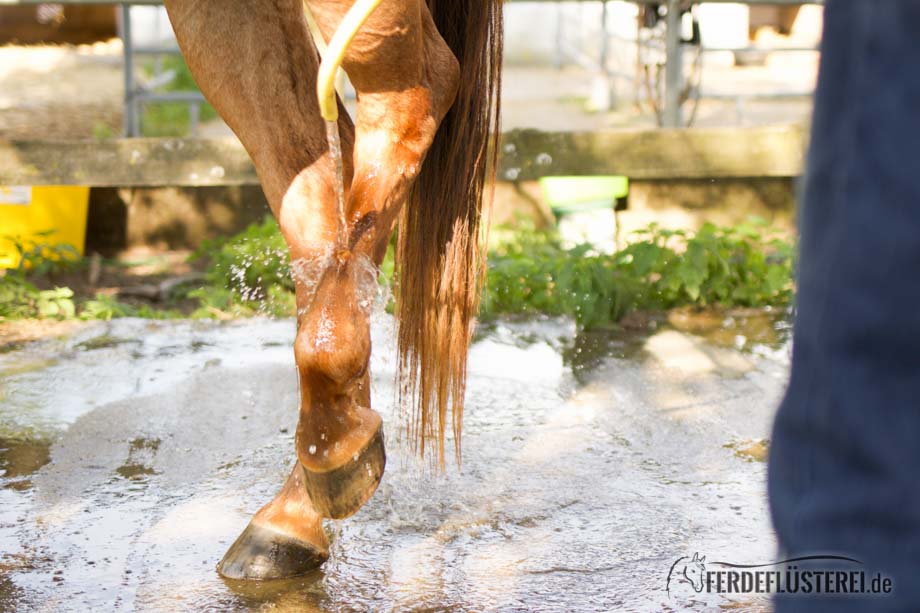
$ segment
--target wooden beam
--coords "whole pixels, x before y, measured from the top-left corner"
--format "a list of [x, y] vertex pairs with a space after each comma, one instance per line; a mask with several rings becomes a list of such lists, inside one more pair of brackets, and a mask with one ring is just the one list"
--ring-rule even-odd
[[[737, 128], [545, 133], [534, 130], [516, 130], [505, 134], [501, 142], [499, 179], [505, 181], [533, 180], [546, 175], [619, 174], [642, 180], [793, 177], [801, 172], [805, 146], [805, 130], [796, 127], [766, 128]], [[259, 183], [251, 162], [243, 147], [234, 139], [163, 139], [144, 138], [95, 141], [0, 141], [0, 185], [174, 186], [244, 185]]]
[[503, 180], [526, 180], [548, 175], [620, 174], [635, 179], [651, 180], [768, 177], [790, 177], [800, 175], [805, 149], [805, 131], [798, 127], [768, 127], [764, 128], [669, 129], [625, 131], [543, 133], [535, 130], [517, 130], [504, 135], [499, 174]]
[[96, 141], [0, 141], [0, 185], [87, 185], [95, 187], [118, 186], [194, 186], [258, 184], [258, 179], [248, 154], [236, 139], [192, 139], [139, 138]]

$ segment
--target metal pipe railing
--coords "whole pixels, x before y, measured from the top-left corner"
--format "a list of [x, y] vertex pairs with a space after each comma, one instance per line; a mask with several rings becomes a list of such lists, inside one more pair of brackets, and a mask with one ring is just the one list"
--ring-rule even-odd
[[[140, 117], [141, 105], [146, 102], [189, 102], [193, 126], [197, 126], [196, 115], [205, 98], [198, 92], [179, 92], [157, 93], [138, 86], [134, 62], [137, 56], [148, 55], [180, 54], [178, 48], [156, 46], [138, 47], [134, 46], [129, 9], [135, 5], [161, 5], [163, 0], [58, 0], [58, 4], [72, 5], [83, 4], [110, 4], [118, 6], [119, 15], [118, 26], [124, 49], [124, 131], [126, 136], [138, 136], [140, 132]], [[681, 0], [626, 0], [639, 5], [663, 5], [667, 7], [665, 43], [665, 97], [661, 123], [666, 127], [677, 127], [682, 124], [681, 109], [681, 92], [683, 80], [683, 47], [680, 30], [680, 12]], [[611, 36], [607, 30], [607, 0], [602, 0], [601, 43], [595, 68], [607, 79], [626, 76], [607, 67]], [[786, 5], [825, 4], [823, 0], [696, 0], [691, 4], [716, 3], [738, 3], [750, 5]], [[42, 5], [42, 0], [0, 0], [0, 5]], [[563, 19], [559, 20], [556, 33], [557, 50], [566, 49], [563, 32]], [[575, 50], [566, 50], [583, 65], [593, 62], [588, 56]], [[745, 49], [704, 48], [699, 49], [702, 54], [719, 51], [745, 51]], [[780, 52], [815, 50], [813, 48], [785, 48], [779, 47], [766, 50]], [[573, 2], [582, 0], [527, 0], [539, 2]], [[785, 93], [785, 97], [808, 95], [804, 93]], [[750, 51], [765, 51], [761, 48], [749, 48]], [[706, 98], [718, 98], [723, 96], [706, 96]], [[512, 3], [521, 0], [505, 0]]]
[[[660, 114], [662, 127], [678, 127], [683, 124], [682, 109], [682, 94], [684, 78], [683, 56], [686, 45], [681, 39], [681, 27], [680, 8], [688, 4], [680, 0], [625, 0], [638, 5], [657, 5], [666, 7], [664, 43], [661, 50], [664, 55], [664, 98]], [[567, 42], [563, 34], [563, 29], [566, 25], [566, 18], [560, 9], [556, 35], [557, 67], [563, 64], [562, 56], [567, 56], [581, 66], [594, 71], [607, 79], [628, 77], [621, 72], [610, 70], [607, 64], [609, 40], [617, 40], [649, 46], [649, 41], [642, 42], [609, 33], [607, 29], [606, 11], [602, 10], [599, 37], [601, 41], [601, 48], [597, 61]], [[773, 47], [769, 48], [751, 46], [736, 48], [706, 47], [699, 46], [699, 53], [706, 54], [731, 51], [735, 53], [752, 52], [793, 52], [818, 51], [816, 46]], [[787, 5], [824, 4], [823, 0], [696, 0], [689, 4], [734, 3], [752, 5]], [[795, 98], [810, 95], [811, 92], [783, 92], [766, 94], [759, 97], [772, 99]], [[741, 96], [731, 95], [707, 94], [698, 91], [696, 96], [706, 99], [731, 99], [738, 100]], [[569, 0], [555, 0], [559, 6], [569, 3]], [[608, 0], [601, 0], [602, 8], [606, 8]]]

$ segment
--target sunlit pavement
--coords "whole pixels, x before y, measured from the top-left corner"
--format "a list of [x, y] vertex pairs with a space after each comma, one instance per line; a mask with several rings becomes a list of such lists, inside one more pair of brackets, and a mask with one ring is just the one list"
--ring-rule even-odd
[[[659, 610], [673, 605], [663, 587], [670, 563], [695, 551], [742, 563], [771, 559], [775, 548], [764, 499], [766, 435], [786, 375], [788, 347], [781, 337], [762, 344], [745, 337], [743, 328], [705, 338], [666, 326], [652, 333], [575, 335], [570, 323], [500, 324], [485, 330], [472, 349], [462, 468], [438, 478], [401, 448], [398, 411], [394, 409], [391, 321], [378, 315], [374, 333], [374, 403], [386, 419], [389, 462], [381, 487], [368, 505], [350, 519], [329, 524], [333, 555], [322, 570], [300, 580], [250, 585], [223, 582], [213, 568], [251, 516], [280, 486], [292, 461], [297, 392], [290, 346], [293, 321], [248, 320], [228, 323], [125, 320], [93, 324], [69, 338], [36, 343], [0, 356], [0, 523], [0, 610], [248, 610], [271, 604], [283, 610], [391, 610], [456, 608], [462, 610]], [[697, 603], [704, 608], [733, 604], [714, 595]], [[764, 607], [764, 600], [747, 600], [744, 607]]]

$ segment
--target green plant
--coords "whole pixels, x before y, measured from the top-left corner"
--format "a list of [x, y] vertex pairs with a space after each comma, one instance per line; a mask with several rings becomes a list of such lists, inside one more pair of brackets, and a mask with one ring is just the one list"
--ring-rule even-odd
[[37, 276], [66, 272], [82, 265], [82, 259], [78, 250], [72, 245], [64, 243], [54, 244], [40, 240], [53, 234], [53, 228], [33, 234], [30, 238], [19, 235], [4, 235], [0, 237], [4, 241], [11, 243], [19, 256], [19, 264], [13, 272], [21, 275], [26, 273]]
[[73, 299], [73, 292], [68, 288], [56, 288], [48, 290], [40, 290], [21, 276], [16, 274], [8, 274], [0, 278], [0, 319], [45, 318], [70, 319], [74, 317], [76, 309]]
[[598, 253], [588, 244], [565, 250], [553, 233], [524, 233], [490, 253], [487, 285], [482, 304], [482, 316], [488, 318], [503, 314], [541, 314], [573, 316], [582, 328], [610, 326], [632, 310], [661, 310], [683, 305], [760, 306], [789, 304], [793, 294], [794, 246], [768, 229], [765, 221], [753, 218], [735, 227], [720, 227], [707, 223], [696, 233], [663, 229], [654, 224], [639, 232], [627, 247], [612, 255]]
[[[735, 227], [722, 227], [707, 223], [696, 233], [679, 230], [668, 230], [652, 225], [636, 233], [627, 247], [612, 255], [599, 253], [587, 243], [566, 250], [555, 233], [517, 229], [491, 251], [481, 313], [483, 319], [507, 314], [572, 316], [583, 329], [611, 326], [632, 310], [661, 310], [684, 305], [754, 306], [785, 305], [793, 298], [793, 244], [772, 232], [763, 220], [752, 219]], [[197, 316], [237, 316], [260, 312], [276, 316], [292, 313], [292, 284], [286, 247], [272, 217], [232, 238], [203, 245], [196, 257], [208, 257], [207, 285], [188, 294], [201, 302]], [[382, 282], [393, 277], [392, 253], [388, 253], [382, 267]]]
[[481, 317], [488, 318], [503, 314], [546, 315], [572, 315], [583, 327], [599, 327], [615, 322], [628, 311], [636, 290], [632, 281], [617, 270], [615, 260], [609, 256], [596, 254], [590, 245], [580, 245], [572, 249], [564, 249], [555, 235], [551, 233], [524, 234], [490, 253], [487, 281], [482, 300]]
[[[737, 226], [723, 227], [705, 223], [697, 232], [664, 229], [654, 224], [634, 234], [627, 247], [614, 254], [599, 253], [589, 244], [566, 249], [554, 233], [517, 228], [514, 232], [498, 232], [494, 234], [505, 238], [490, 251], [487, 280], [482, 299], [481, 317], [486, 319], [504, 315], [553, 315], [573, 317], [582, 329], [609, 327], [633, 310], [663, 310], [684, 305], [734, 307], [784, 306], [793, 300], [794, 244], [771, 230], [763, 220], [753, 218]], [[191, 317], [233, 318], [255, 315], [289, 316], [295, 313], [294, 290], [287, 247], [273, 218], [269, 217], [233, 237], [204, 242], [192, 258], [208, 262], [203, 286], [176, 292], [199, 303]], [[132, 316], [151, 318], [180, 317], [179, 311], [123, 303], [110, 296], [99, 295], [80, 303], [69, 288], [40, 290], [28, 280], [33, 276], [59, 272], [81, 264], [75, 249], [15, 240], [24, 263], [0, 279], [0, 318], [33, 317], [103, 319]], [[381, 267], [381, 283], [388, 283], [394, 276], [392, 245]]]
[[96, 294], [95, 298], [84, 302], [80, 311], [80, 318], [86, 320], [110, 320], [114, 318], [137, 316], [137, 310], [130, 305], [120, 302], [112, 296], [100, 294]]
[[707, 222], [695, 233], [665, 230], [654, 224], [638, 233], [640, 238], [616, 256], [626, 271], [644, 281], [644, 286], [654, 294], [644, 300], [663, 309], [682, 304], [736, 306], [785, 305], [793, 298], [794, 246], [769, 228], [764, 220], [753, 217], [738, 226], [719, 227]]

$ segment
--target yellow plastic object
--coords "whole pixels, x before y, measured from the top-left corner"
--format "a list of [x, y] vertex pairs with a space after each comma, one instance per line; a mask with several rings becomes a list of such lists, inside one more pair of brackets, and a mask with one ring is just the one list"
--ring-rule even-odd
[[[19, 263], [19, 256], [8, 236], [50, 244], [71, 244], [82, 254], [84, 249], [89, 195], [89, 187], [79, 186], [0, 186], [0, 268], [15, 268]], [[46, 235], [38, 235], [47, 231], [52, 231]]]
[[337, 71], [343, 59], [347, 49], [362, 25], [379, 5], [382, 0], [357, 0], [346, 13], [336, 31], [333, 35], [322, 58], [317, 77], [317, 94], [322, 117], [327, 121], [336, 121], [338, 117], [338, 110], [335, 98], [334, 82]]

